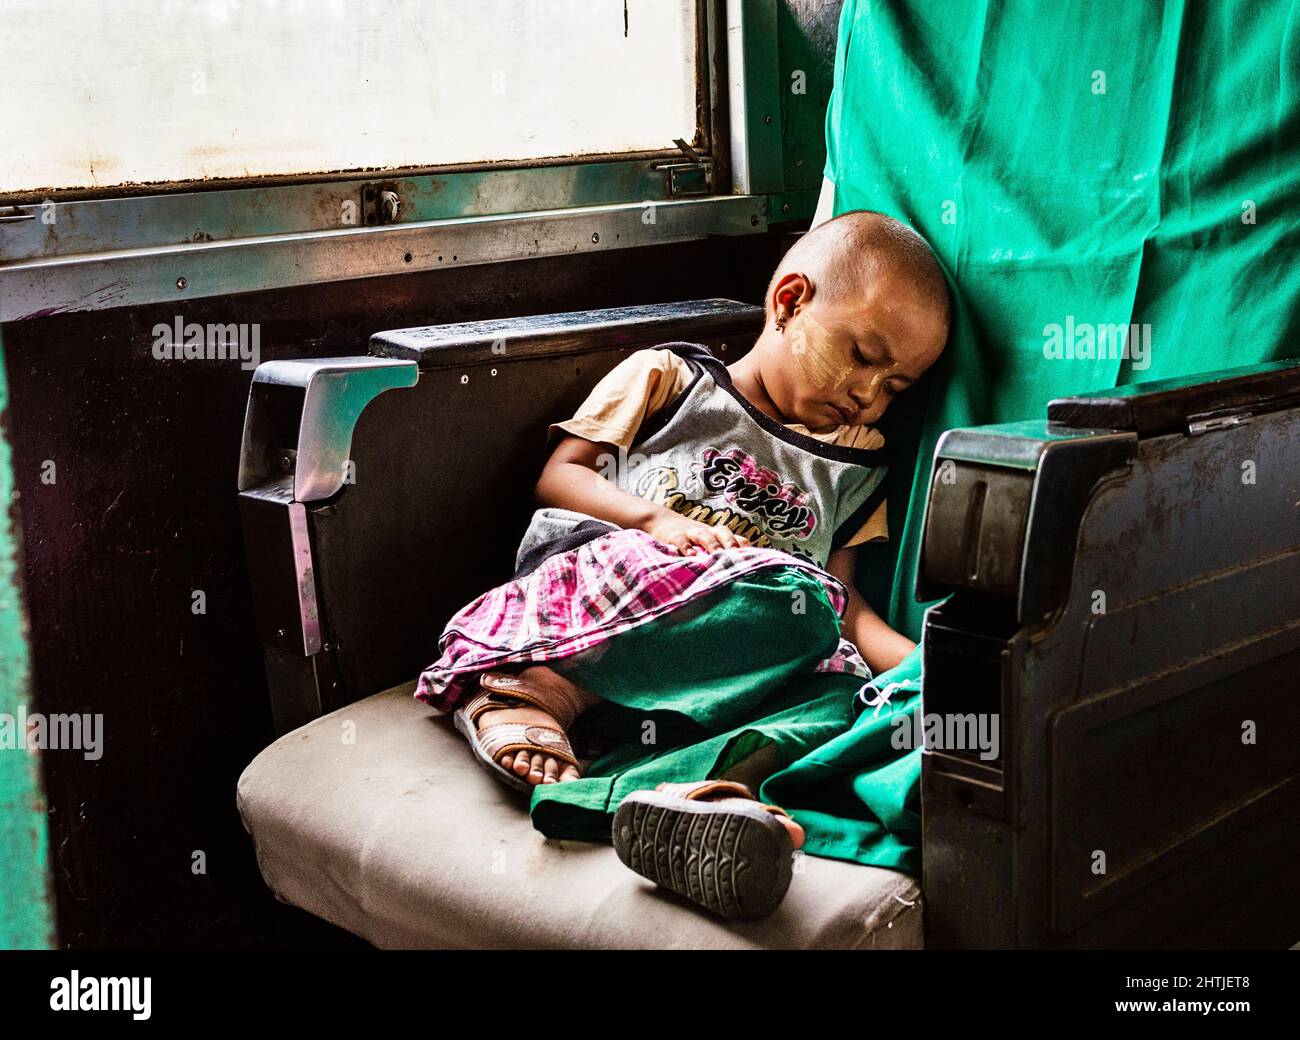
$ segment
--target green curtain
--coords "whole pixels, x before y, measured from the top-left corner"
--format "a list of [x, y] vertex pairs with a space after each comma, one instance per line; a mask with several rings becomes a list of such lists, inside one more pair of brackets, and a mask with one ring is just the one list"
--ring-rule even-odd
[[[1105, 0], [1055, 3], [930, 0], [846, 0], [841, 16], [833, 93], [827, 115], [827, 175], [836, 185], [835, 212], [874, 208], [909, 222], [929, 240], [952, 280], [957, 305], [948, 350], [927, 383], [897, 402], [885, 424], [891, 458], [890, 526], [897, 544], [863, 562], [863, 590], [896, 627], [919, 638], [923, 606], [914, 602], [913, 587], [932, 454], [938, 437], [948, 428], [1043, 417], [1048, 400], [1067, 394], [1299, 355], [1300, 241], [1300, 4], [1287, 2], [1164, 3]], [[1139, 359], [1047, 356], [1049, 328], [1149, 325], [1150, 353]]]

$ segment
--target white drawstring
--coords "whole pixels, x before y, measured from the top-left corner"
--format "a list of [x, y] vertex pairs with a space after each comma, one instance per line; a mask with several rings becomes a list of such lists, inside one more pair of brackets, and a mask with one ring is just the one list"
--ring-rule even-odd
[[[881, 708], [885, 705], [890, 703], [892, 693], [899, 689], [906, 689], [906, 682], [892, 682], [882, 689], [878, 688], [871, 683], [865, 684], [859, 692], [859, 697], [863, 698], [865, 706], [875, 708], [873, 715], [878, 716]], [[867, 699], [864, 695], [869, 688], [876, 691], [877, 697], [873, 699]]]

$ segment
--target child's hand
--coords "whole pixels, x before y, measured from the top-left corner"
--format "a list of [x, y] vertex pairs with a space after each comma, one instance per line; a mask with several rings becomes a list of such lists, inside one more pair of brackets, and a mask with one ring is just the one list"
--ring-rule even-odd
[[683, 553], [704, 553], [750, 546], [750, 541], [726, 528], [707, 525], [668, 511], [666, 516], [655, 517], [642, 528], [658, 541]]

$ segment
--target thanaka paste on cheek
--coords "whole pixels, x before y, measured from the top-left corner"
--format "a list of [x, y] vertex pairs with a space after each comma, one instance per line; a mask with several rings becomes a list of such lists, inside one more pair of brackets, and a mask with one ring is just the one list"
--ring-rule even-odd
[[791, 356], [809, 381], [818, 391], [835, 391], [842, 387], [850, 378], [856, 367], [853, 358], [835, 346], [829, 331], [810, 314], [806, 310], [798, 316], [798, 323], [791, 327]]

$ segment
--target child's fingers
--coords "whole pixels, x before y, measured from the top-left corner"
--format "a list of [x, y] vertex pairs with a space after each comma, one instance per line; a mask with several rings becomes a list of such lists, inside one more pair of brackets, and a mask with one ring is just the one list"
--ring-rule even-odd
[[686, 554], [708, 553], [728, 549], [734, 549], [751, 546], [749, 540], [727, 528], [715, 527], [697, 523], [664, 544], [669, 545], [676, 551]]
[[727, 549], [727, 539], [723, 538], [723, 528], [705, 528], [705, 540], [709, 548], [715, 551], [722, 549]]
[[705, 527], [698, 532], [692, 532], [692, 539], [707, 551], [717, 551], [725, 547], [716, 529]]
[[712, 546], [717, 549], [737, 549], [748, 545], [748, 541], [728, 528], [724, 527], [706, 527], [705, 531], [700, 534], [702, 538], [711, 539]]
[[738, 549], [748, 544], [747, 540], [728, 529], [719, 527], [718, 532], [719, 536], [723, 543], [727, 548]]

